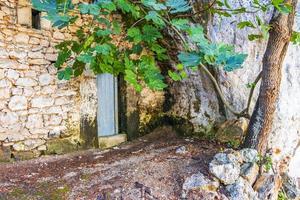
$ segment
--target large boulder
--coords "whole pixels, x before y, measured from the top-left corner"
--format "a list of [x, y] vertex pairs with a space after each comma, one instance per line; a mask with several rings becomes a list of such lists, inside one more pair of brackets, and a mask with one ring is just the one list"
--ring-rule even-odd
[[220, 125], [216, 134], [216, 139], [220, 142], [229, 144], [234, 147], [238, 147], [241, 143], [242, 142], [246, 132], [248, 126], [249, 120], [245, 118], [242, 118], [238, 119], [228, 120], [223, 123]]

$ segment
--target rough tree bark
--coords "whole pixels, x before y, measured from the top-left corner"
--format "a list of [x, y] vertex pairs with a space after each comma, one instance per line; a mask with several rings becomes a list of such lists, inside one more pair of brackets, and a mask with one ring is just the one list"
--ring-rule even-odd
[[281, 81], [283, 61], [285, 57], [291, 36], [295, 15], [295, 10], [298, 0], [288, 0], [284, 2], [291, 4], [293, 8], [292, 12], [288, 14], [282, 14], [277, 11], [274, 11], [272, 18], [270, 22], [271, 28], [269, 35], [269, 39], [263, 60], [262, 81], [258, 98], [252, 115], [250, 121], [247, 135], [244, 143], [244, 147], [255, 148], [259, 151], [261, 155], [265, 155], [267, 148], [267, 143], [272, 126], [276, 106], [276, 102], [278, 98]]

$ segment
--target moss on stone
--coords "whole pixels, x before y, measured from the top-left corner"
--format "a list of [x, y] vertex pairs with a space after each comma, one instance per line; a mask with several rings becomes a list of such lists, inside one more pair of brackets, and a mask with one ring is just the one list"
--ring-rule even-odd
[[102, 137], [100, 137], [98, 138], [99, 142], [99, 148], [103, 149], [113, 147], [118, 145], [127, 141], [127, 135], [125, 134], [117, 134], [117, 135]]
[[140, 127], [140, 135], [144, 135], [151, 132], [152, 131], [156, 128], [165, 125], [171, 125], [175, 130], [178, 135], [182, 136], [193, 135], [194, 131], [194, 129], [192, 123], [187, 119], [181, 117], [168, 115], [166, 114], [159, 114], [157, 115], [152, 117], [152, 119], [148, 122], [150, 123], [144, 124], [144, 125]]
[[9, 147], [2, 147], [4, 146], [0, 147], [0, 162], [8, 162], [12, 161], [11, 156], [11, 151]]
[[80, 147], [79, 143], [75, 141], [71, 141], [70, 139], [66, 138], [64, 139], [59, 139], [49, 140], [46, 145], [47, 147], [47, 151], [46, 149], [45, 154], [62, 154], [71, 152], [80, 149]]
[[39, 157], [41, 154], [41, 152], [36, 150], [31, 150], [33, 151], [18, 151], [12, 152], [12, 158], [18, 161], [21, 160], [28, 160]]

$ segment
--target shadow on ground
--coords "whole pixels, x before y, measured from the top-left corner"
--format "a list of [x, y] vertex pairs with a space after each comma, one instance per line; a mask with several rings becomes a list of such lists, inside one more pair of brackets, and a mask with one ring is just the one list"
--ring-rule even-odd
[[0, 164], [0, 199], [17, 200], [26, 199], [30, 200], [41, 199], [51, 199], [55, 200], [64, 199], [99, 199], [179, 199], [182, 192], [182, 186], [184, 179], [194, 173], [201, 171], [202, 173], [207, 174], [207, 167], [209, 162], [214, 154], [221, 149], [221, 146], [213, 143], [194, 139], [181, 138], [177, 137], [174, 131], [171, 127], [162, 127], [156, 129], [150, 134], [135, 141], [124, 144], [116, 148], [104, 151], [96, 150], [84, 151], [61, 156], [52, 156], [42, 157], [34, 160], [5, 164]]

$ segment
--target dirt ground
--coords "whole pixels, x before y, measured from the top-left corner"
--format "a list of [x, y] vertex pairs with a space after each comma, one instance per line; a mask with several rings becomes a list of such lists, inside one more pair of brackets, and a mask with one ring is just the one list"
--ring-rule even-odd
[[[199, 140], [177, 137], [174, 131], [169, 127], [163, 127], [157, 129], [152, 133], [135, 141], [124, 144], [116, 148], [104, 151], [96, 150], [91, 150], [58, 156], [46, 156], [33, 160], [4, 164], [0, 164], [0, 200], [19, 200], [26, 199], [30, 200], [47, 199], [52, 200], [68, 199], [72, 200], [83, 199], [93, 199], [97, 200], [112, 199], [180, 199], [182, 191], [182, 185], [185, 178], [200, 171], [207, 175], [207, 167], [210, 160], [213, 155], [222, 148], [220, 145]], [[187, 151], [176, 152], [180, 147], [185, 147]]]

